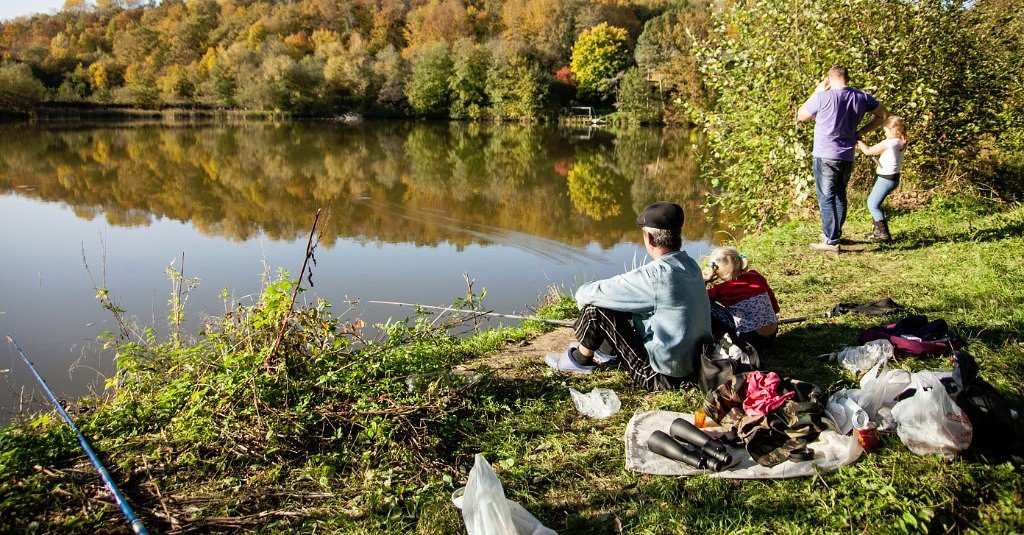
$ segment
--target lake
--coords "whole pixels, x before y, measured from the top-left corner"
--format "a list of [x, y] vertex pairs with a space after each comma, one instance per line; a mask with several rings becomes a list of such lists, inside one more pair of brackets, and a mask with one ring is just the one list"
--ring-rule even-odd
[[[671, 199], [686, 209], [685, 250], [700, 258], [728, 222], [705, 204], [710, 190], [699, 174], [704, 142], [697, 132], [648, 128], [617, 131], [532, 126], [409, 122], [322, 122], [192, 124], [0, 125], [0, 335], [11, 335], [59, 395], [70, 401], [97, 387], [113, 372], [112, 356], [97, 340], [101, 332], [118, 330], [112, 315], [96, 300], [94, 287], [107, 288], [113, 301], [139, 323], [166, 334], [172, 284], [168, 267], [200, 280], [187, 295], [185, 328], [195, 332], [204, 317], [221, 314], [236, 303], [250, 303], [266, 279], [282, 269], [298, 274], [315, 211], [322, 207], [312, 289], [303, 298], [325, 297], [347, 319], [374, 323], [409, 317], [411, 310], [365, 303], [371, 299], [447, 305], [466, 294], [466, 272], [478, 293], [486, 289], [485, 308], [503, 313], [529, 313], [552, 286], [570, 292], [581, 282], [614, 275], [644, 260], [634, 215], [651, 201]], [[15, 412], [47, 406], [15, 350], [5, 340], [0, 355], [1, 410], [6, 421]]]

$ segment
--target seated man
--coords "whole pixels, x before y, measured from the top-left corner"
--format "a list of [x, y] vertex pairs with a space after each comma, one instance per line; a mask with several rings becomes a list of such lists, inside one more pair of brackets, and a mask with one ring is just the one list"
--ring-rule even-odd
[[581, 286], [574, 296], [582, 312], [574, 327], [578, 344], [556, 358], [546, 358], [548, 365], [565, 372], [588, 373], [596, 369], [595, 352], [607, 342], [623, 360], [634, 383], [648, 390], [675, 389], [699, 368], [699, 356], [705, 343], [711, 340], [710, 306], [701, 271], [697, 264], [681, 247], [681, 232], [684, 216], [682, 208], [675, 203], [657, 202], [647, 207], [638, 217], [637, 223], [642, 229], [643, 243], [652, 261], [627, 273]]

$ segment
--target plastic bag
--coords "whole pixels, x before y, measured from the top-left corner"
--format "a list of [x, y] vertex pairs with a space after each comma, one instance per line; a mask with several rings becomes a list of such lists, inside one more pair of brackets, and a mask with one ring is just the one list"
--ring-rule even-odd
[[906, 446], [916, 454], [940, 454], [947, 458], [951, 458], [958, 452], [965, 450], [971, 443], [973, 428], [966, 415], [952, 400], [935, 372], [926, 370], [912, 374], [911, 387], [917, 389], [913, 395], [896, 403], [891, 412], [896, 424], [897, 433]]
[[844, 368], [855, 374], [868, 371], [877, 364], [888, 361], [893, 355], [893, 345], [886, 339], [872, 341], [860, 346], [847, 347], [840, 351], [830, 354], [828, 361], [839, 361]]
[[524, 508], [516, 502], [505, 498], [502, 485], [483, 455], [477, 454], [466, 487], [453, 494], [453, 504], [462, 510], [462, 515], [469, 535], [558, 535], [555, 531], [549, 529]]
[[890, 408], [895, 404], [894, 399], [911, 384], [911, 375], [909, 371], [900, 369], [892, 370], [887, 369], [887, 357], [874, 366], [861, 380], [861, 387], [853, 397], [867, 414], [871, 421], [877, 423], [882, 430], [889, 428], [891, 425], [881, 413], [883, 408]]
[[603, 388], [594, 388], [590, 393], [584, 394], [574, 389], [570, 389], [570, 393], [577, 409], [585, 415], [597, 419], [602, 419], [610, 417], [619, 411], [621, 407], [621, 403], [614, 391]]
[[463, 500], [462, 515], [469, 535], [517, 535], [501, 484], [490, 465], [482, 455], [476, 453], [473, 467], [470, 472]]

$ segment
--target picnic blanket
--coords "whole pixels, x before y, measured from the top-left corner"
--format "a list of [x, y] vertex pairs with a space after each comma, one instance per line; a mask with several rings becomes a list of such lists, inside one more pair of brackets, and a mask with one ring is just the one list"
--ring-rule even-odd
[[[743, 448], [728, 447], [735, 464], [721, 472], [693, 468], [682, 463], [657, 455], [647, 449], [646, 442], [654, 431], [659, 430], [667, 432], [675, 418], [683, 418], [691, 423], [695, 420], [693, 414], [667, 411], [645, 411], [636, 413], [628, 423], [625, 435], [626, 468], [638, 472], [658, 475], [681, 476], [706, 475], [712, 477], [731, 479], [779, 479], [810, 476], [819, 471], [829, 472], [857, 460], [863, 451], [854, 437], [841, 435], [831, 431], [822, 432], [817, 440], [807, 446], [815, 452], [815, 459], [801, 462], [787, 461], [770, 468], [758, 465]], [[702, 429], [714, 438], [724, 434], [723, 428], [712, 427]]]

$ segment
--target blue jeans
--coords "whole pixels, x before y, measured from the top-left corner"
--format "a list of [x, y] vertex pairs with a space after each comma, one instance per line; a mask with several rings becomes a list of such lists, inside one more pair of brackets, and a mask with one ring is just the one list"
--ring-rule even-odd
[[867, 200], [867, 207], [874, 221], [876, 222], [885, 220], [885, 214], [881, 207], [883, 201], [899, 184], [900, 173], [890, 175], [878, 175], [872, 190]]
[[813, 171], [815, 180], [817, 197], [822, 225], [822, 231], [828, 244], [834, 245], [839, 243], [842, 233], [842, 227], [846, 219], [847, 207], [847, 187], [853, 168], [853, 162], [814, 157], [813, 162]]

